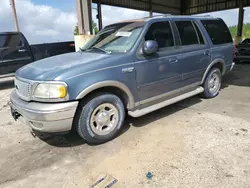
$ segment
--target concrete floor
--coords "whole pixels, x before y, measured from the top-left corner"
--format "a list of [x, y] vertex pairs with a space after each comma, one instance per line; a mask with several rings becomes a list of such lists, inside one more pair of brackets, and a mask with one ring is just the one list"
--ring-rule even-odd
[[[90, 146], [84, 143], [79, 137], [70, 135], [62, 136], [41, 135], [35, 138], [31, 135], [27, 126], [15, 121], [11, 118], [8, 104], [9, 96], [13, 82], [12, 80], [1, 82], [0, 101], [0, 187], [18, 188], [23, 187], [27, 188], [32, 187], [58, 187], [79, 187], [83, 188], [89, 187], [100, 174], [107, 173], [118, 179], [117, 187], [145, 188], [150, 187], [207, 187], [250, 188], [250, 117], [249, 113], [250, 107], [250, 64], [238, 64], [234, 70], [224, 78], [224, 84], [219, 96], [214, 99], [206, 100], [194, 97], [145, 116], [138, 119], [128, 118], [123, 133], [113, 141], [99, 146]], [[148, 180], [145, 175], [149, 170], [153, 175], [152, 180]]]

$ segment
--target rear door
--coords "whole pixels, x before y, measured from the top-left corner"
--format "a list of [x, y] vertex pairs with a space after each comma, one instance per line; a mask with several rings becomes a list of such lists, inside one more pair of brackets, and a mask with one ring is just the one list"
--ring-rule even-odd
[[0, 45], [1, 60], [2, 58], [0, 65], [0, 74], [2, 75], [4, 74], [15, 73], [16, 70], [25, 65], [31, 62], [32, 62], [32, 58], [27, 42], [17, 33], [13, 33], [15, 34], [1, 34], [0, 37], [0, 41], [1, 41]]
[[206, 30], [211, 42], [211, 46], [212, 60], [218, 59], [222, 59], [225, 63], [226, 64], [226, 68], [229, 69], [230, 68], [232, 63], [233, 63], [234, 53], [233, 54], [234, 49], [232, 37], [230, 32], [227, 26], [223, 20], [221, 19], [213, 19], [209, 20], [201, 20], [201, 22]]
[[208, 65], [211, 61], [211, 54], [210, 50], [209, 45], [201, 31], [198, 24], [193, 20], [183, 19], [178, 20], [174, 20], [177, 32], [179, 35], [179, 48], [178, 46], [179, 52], [178, 57], [180, 65], [182, 76], [182, 86], [194, 86], [200, 84], [204, 73]]

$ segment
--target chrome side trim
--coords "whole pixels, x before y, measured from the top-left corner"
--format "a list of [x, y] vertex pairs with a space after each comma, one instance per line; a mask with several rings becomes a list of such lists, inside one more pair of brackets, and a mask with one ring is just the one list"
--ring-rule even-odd
[[226, 68], [225, 61], [223, 59], [219, 58], [220, 59], [216, 59], [210, 63], [205, 72], [202, 79], [201, 84], [203, 84], [209, 71], [213, 65], [215, 65], [217, 63], [221, 63], [222, 64], [222, 68], [223, 70], [222, 75], [224, 75], [226, 70]]
[[27, 60], [31, 60], [31, 57], [22, 57], [24, 58], [19, 58], [7, 60], [2, 60], [2, 63], [6, 63], [14, 61], [20, 61]]
[[196, 83], [180, 88], [166, 93], [155, 96], [145, 100], [141, 101], [135, 104], [137, 104], [138, 105], [134, 105], [136, 106], [145, 104], [159, 99], [164, 98], [171, 95], [184, 91], [188, 89], [190, 89], [200, 85], [200, 82], [196, 82]]
[[139, 117], [149, 113], [157, 110], [166, 106], [173, 104], [177, 102], [185, 99], [198, 94], [203, 92], [204, 90], [204, 88], [203, 87], [199, 87], [192, 91], [181, 95], [167, 100], [156, 104], [151, 106], [147, 107], [146, 108], [133, 111], [129, 111], [128, 114], [133, 117]]
[[128, 87], [124, 84], [120, 82], [116, 81], [109, 80], [107, 81], [99, 82], [88, 87], [81, 92], [76, 98], [77, 100], [81, 99], [88, 94], [93, 91], [97, 89], [99, 89], [105, 87], [116, 87], [120, 89], [125, 92], [128, 97], [129, 101], [128, 102], [127, 108], [129, 109], [133, 109], [135, 107], [134, 98], [132, 93]]

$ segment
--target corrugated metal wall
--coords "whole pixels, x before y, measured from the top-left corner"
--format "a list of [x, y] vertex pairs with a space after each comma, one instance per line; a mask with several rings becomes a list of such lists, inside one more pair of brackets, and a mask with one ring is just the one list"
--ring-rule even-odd
[[[116, 6], [130, 8], [140, 10], [149, 11], [151, 7], [152, 6], [153, 13], [154, 12], [164, 13], [179, 14], [194, 14], [224, 10], [228, 9], [237, 8], [239, 7], [241, 2], [242, 2], [243, 6], [250, 6], [250, 0], [101, 0], [102, 5], [103, 4]], [[91, 0], [95, 3], [99, 0]], [[152, 5], [150, 5], [151, 1]]]
[[[180, 1], [182, 0], [101, 0], [101, 3], [106, 5], [117, 6], [122, 7], [135, 9], [140, 10], [149, 11], [151, 8], [151, 1], [152, 3], [152, 8], [153, 12], [164, 13], [180, 14], [181, 13], [180, 10], [181, 5]], [[99, 1], [97, 0], [92, 0], [93, 3], [97, 3]]]
[[187, 0], [185, 1], [184, 10], [184, 14], [193, 14], [209, 12], [224, 10], [236, 8], [238, 8], [240, 5], [241, 2], [243, 6], [250, 6], [250, 0]]

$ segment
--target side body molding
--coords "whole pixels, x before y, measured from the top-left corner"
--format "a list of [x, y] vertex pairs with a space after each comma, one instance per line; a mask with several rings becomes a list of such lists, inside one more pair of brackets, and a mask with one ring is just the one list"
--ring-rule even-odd
[[205, 80], [208, 73], [212, 66], [218, 63], [220, 63], [222, 66], [222, 71], [223, 69], [222, 74], [223, 75], [224, 75], [226, 70], [226, 68], [225, 61], [223, 59], [219, 58], [214, 60], [209, 64], [209, 65], [206, 70], [203, 76], [201, 84], [203, 84]]
[[127, 95], [128, 99], [128, 103], [127, 108], [129, 109], [133, 109], [135, 107], [134, 98], [133, 94], [132, 93], [128, 87], [124, 84], [120, 82], [116, 81], [109, 80], [105, 81], [104, 81], [96, 83], [86, 88], [78, 95], [76, 99], [78, 100], [81, 99], [91, 92], [97, 89], [103, 88], [106, 87], [115, 87], [121, 90]]

